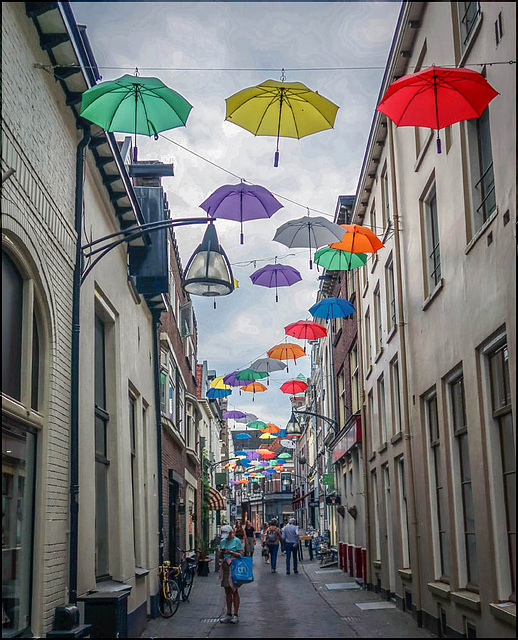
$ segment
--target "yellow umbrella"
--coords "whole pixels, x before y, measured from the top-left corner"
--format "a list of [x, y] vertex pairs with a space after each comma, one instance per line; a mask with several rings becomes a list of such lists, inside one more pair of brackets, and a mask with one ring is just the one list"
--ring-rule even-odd
[[228, 385], [226, 385], [223, 381], [223, 376], [219, 376], [214, 379], [214, 380], [210, 381], [210, 386], [216, 389], [221, 389], [225, 390], [232, 389], [232, 387]]
[[337, 111], [339, 107], [324, 97], [313, 91], [300, 82], [290, 82], [267, 80], [258, 85], [244, 89], [226, 99], [226, 119], [256, 135], [277, 136], [277, 149], [275, 155], [274, 166], [278, 167], [279, 153], [279, 137], [299, 138], [324, 130], [333, 128]]
[[278, 436], [276, 436], [270, 433], [264, 433], [258, 438], [263, 439], [274, 439]]

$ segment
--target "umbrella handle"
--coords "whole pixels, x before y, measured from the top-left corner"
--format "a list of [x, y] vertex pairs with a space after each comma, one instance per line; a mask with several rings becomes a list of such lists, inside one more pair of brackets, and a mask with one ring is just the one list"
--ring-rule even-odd
[[279, 165], [279, 151], [276, 151], [274, 157], [274, 167], [278, 167]]
[[439, 131], [436, 133], [438, 133], [437, 140], [436, 139], [437, 145], [437, 153], [440, 154], [441, 152], [441, 141], [439, 135]]

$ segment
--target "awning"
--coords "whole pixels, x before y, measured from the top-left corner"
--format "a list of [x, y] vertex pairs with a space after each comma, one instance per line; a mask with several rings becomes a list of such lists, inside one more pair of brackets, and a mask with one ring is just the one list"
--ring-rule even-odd
[[226, 510], [226, 500], [221, 493], [214, 488], [209, 486], [209, 496], [208, 505], [210, 510]]

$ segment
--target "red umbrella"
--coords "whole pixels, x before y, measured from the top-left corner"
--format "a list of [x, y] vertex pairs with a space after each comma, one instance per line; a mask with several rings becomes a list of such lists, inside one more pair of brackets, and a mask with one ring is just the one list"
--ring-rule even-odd
[[315, 340], [325, 336], [327, 332], [326, 328], [321, 324], [311, 321], [298, 321], [285, 327], [285, 333], [298, 339], [311, 340]]
[[470, 69], [462, 68], [451, 69], [433, 66], [424, 70], [401, 77], [390, 85], [376, 109], [385, 114], [398, 126], [428, 127], [437, 130], [437, 152], [441, 152], [439, 130], [460, 121], [480, 117], [489, 103], [498, 93], [485, 79], [480, 73]]
[[300, 380], [291, 380], [284, 383], [280, 388], [283, 393], [287, 393], [294, 395], [299, 393], [303, 393], [308, 387], [306, 383]]

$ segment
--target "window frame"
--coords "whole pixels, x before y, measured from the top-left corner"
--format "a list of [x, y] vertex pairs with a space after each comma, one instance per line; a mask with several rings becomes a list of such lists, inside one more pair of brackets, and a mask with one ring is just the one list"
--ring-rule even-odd
[[391, 399], [393, 422], [394, 427], [393, 430], [393, 436], [402, 431], [401, 391], [399, 373], [399, 357], [397, 353], [390, 363], [391, 383]]
[[380, 446], [386, 446], [388, 439], [386, 408], [386, 393], [384, 372], [382, 373], [377, 380], [378, 409], [379, 413], [379, 428]]
[[387, 307], [387, 329], [388, 333], [392, 332], [396, 326], [397, 321], [396, 308], [395, 282], [394, 277], [394, 263], [392, 254], [391, 254], [385, 266], [386, 295]]

